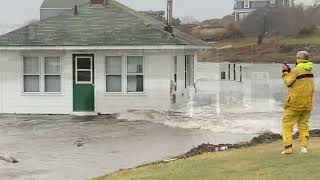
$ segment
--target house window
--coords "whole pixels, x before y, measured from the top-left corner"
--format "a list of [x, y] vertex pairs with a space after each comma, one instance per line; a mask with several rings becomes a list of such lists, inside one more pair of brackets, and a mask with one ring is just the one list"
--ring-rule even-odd
[[61, 66], [60, 57], [23, 57], [23, 92], [28, 93], [39, 93], [43, 92], [48, 93], [57, 93], [61, 92]]
[[93, 69], [92, 58], [90, 57], [78, 57], [80, 58], [76, 58], [76, 83], [79, 84], [91, 84], [93, 81]]
[[143, 92], [144, 90], [144, 61], [142, 56], [128, 56], [127, 59], [127, 92]]
[[187, 88], [187, 87], [192, 85], [194, 81], [194, 55], [186, 55], [185, 58], [185, 88]]
[[244, 0], [244, 8], [250, 8], [250, 1], [246, 0], [245, 2]]
[[60, 57], [45, 57], [44, 60], [44, 76], [45, 92], [61, 92], [61, 82]]
[[120, 56], [116, 56], [112, 57], [106, 57], [106, 92], [122, 92], [122, 57]]
[[40, 74], [41, 76], [40, 67], [40, 58], [38, 57], [23, 57], [23, 74], [24, 74], [23, 78], [24, 88], [24, 92], [28, 93], [29, 92], [40, 92]]

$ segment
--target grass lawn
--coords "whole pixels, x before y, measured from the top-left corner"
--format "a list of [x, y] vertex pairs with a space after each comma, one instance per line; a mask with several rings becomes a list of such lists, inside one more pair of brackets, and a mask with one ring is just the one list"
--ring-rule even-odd
[[250, 148], [229, 151], [217, 153], [211, 153], [198, 156], [183, 160], [180, 160], [166, 164], [153, 165], [134, 169], [126, 170], [113, 174], [98, 178], [96, 180], [221, 180], [303, 180], [320, 180], [320, 138], [312, 138], [310, 144], [311, 150], [309, 154], [299, 154], [297, 148], [294, 155], [280, 155], [281, 148], [282, 146], [280, 141], [270, 144], [265, 144]]

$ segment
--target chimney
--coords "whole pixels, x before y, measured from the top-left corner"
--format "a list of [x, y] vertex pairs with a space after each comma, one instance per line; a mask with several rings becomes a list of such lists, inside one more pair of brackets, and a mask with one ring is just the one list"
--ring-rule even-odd
[[74, 15], [78, 15], [78, 7], [79, 6], [75, 5], [74, 10]]
[[171, 33], [173, 33], [173, 28], [172, 24], [173, 18], [173, 0], [167, 0], [167, 24], [165, 28], [165, 30]]

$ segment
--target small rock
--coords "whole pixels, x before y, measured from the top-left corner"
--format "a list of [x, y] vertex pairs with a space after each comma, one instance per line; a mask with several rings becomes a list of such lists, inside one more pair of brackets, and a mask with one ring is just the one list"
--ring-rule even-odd
[[227, 146], [223, 146], [222, 147], [221, 146], [219, 150], [221, 151], [225, 151], [229, 149], [228, 148]]
[[7, 162], [12, 163], [18, 163], [19, 161], [14, 158], [7, 155], [0, 155], [0, 159], [1, 159]]
[[313, 137], [320, 137], [320, 130], [311, 130], [310, 132], [310, 136]]
[[274, 141], [278, 140], [282, 138], [280, 134], [274, 134], [270, 132], [268, 132], [263, 134], [262, 134], [257, 137], [253, 138], [250, 142], [250, 144], [255, 145], [263, 143], [270, 143]]

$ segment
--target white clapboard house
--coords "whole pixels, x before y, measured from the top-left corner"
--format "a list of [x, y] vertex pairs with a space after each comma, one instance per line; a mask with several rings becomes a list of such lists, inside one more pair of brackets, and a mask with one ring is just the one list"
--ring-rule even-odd
[[293, 7], [295, 2], [295, 0], [233, 0], [235, 1], [234, 10], [235, 21], [241, 21], [245, 19], [250, 14], [258, 9], [263, 8], [269, 8], [288, 7]]
[[[87, 3], [82, 3], [77, 6], [64, 8], [61, 4], [57, 6], [65, 11], [57, 13], [52, 13], [53, 7], [48, 6], [41, 9], [43, 17], [41, 21], [32, 23], [26, 26], [1, 36], [0, 38], [0, 113], [64, 114], [106, 114], [117, 113], [129, 110], [169, 110], [175, 99], [183, 98], [185, 92], [193, 86], [198, 51], [208, 48], [207, 44], [175, 29], [165, 28], [164, 24], [131, 9], [114, 0], [92, 0]], [[44, 0], [46, 4], [65, 3], [67, 0]], [[52, 14], [46, 14], [45, 10]]]

